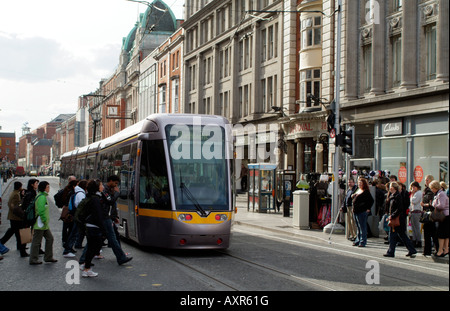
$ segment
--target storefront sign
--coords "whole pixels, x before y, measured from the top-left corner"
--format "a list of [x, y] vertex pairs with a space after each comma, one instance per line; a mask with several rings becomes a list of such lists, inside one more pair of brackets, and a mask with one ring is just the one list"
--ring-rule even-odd
[[290, 133], [308, 132], [313, 131], [313, 129], [310, 122], [306, 122], [302, 123], [298, 123], [291, 127]]
[[403, 133], [403, 124], [402, 120], [395, 120], [397, 121], [384, 122], [382, 125], [383, 136], [393, 136], [402, 135]]
[[303, 122], [300, 122], [290, 126], [289, 130], [289, 134], [291, 135], [300, 134], [305, 134], [310, 133], [316, 131], [326, 131], [327, 129], [327, 123], [322, 121], [307, 121]]
[[414, 170], [414, 180], [419, 183], [422, 181], [423, 177], [423, 170], [421, 166], [416, 166]]
[[406, 183], [407, 181], [407, 171], [406, 167], [400, 167], [398, 174], [398, 178], [401, 183]]

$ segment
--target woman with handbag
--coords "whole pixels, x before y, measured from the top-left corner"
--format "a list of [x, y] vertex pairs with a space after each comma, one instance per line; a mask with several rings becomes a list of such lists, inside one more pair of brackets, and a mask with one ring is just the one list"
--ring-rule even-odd
[[26, 244], [22, 244], [20, 234], [20, 229], [24, 228], [24, 213], [20, 204], [22, 200], [22, 182], [14, 182], [14, 190], [11, 194], [9, 198], [8, 203], [9, 210], [7, 218], [10, 222], [11, 225], [9, 229], [5, 232], [4, 236], [0, 240], [0, 244], [5, 244], [14, 234], [17, 242], [17, 248], [20, 252], [20, 257], [27, 257], [29, 256], [26, 250]]
[[438, 226], [437, 231], [437, 235], [439, 243], [439, 250], [436, 245], [436, 252], [434, 255], [437, 257], [443, 257], [449, 254], [449, 249], [450, 226], [449, 221], [449, 200], [446, 194], [441, 187], [439, 182], [435, 180], [430, 183], [430, 188], [435, 195], [432, 205], [435, 209], [433, 213], [439, 214], [435, 216], [432, 213], [432, 218], [436, 219]]
[[387, 253], [382, 256], [389, 257], [395, 257], [395, 248], [400, 239], [404, 243], [408, 250], [408, 254], [406, 256], [413, 258], [417, 252], [412, 243], [409, 239], [406, 234], [406, 212], [403, 205], [402, 197], [400, 193], [401, 189], [397, 182], [391, 182], [390, 184], [388, 201], [390, 212], [389, 220], [390, 224], [389, 247]]
[[[436, 227], [433, 221], [423, 223], [424, 243], [423, 256], [431, 256], [432, 252], [432, 245], [434, 244], [437, 251], [438, 241], [436, 233]], [[434, 194], [428, 185], [435, 179], [432, 175], [426, 175], [425, 178], [425, 187], [423, 191], [423, 196], [421, 205], [424, 212], [431, 212], [435, 209], [432, 206], [432, 202], [434, 198]]]

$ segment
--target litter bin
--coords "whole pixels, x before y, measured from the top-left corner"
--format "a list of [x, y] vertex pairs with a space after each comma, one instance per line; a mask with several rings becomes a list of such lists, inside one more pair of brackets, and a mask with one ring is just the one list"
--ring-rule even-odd
[[309, 222], [309, 192], [302, 190], [298, 190], [293, 192], [294, 197], [293, 200], [293, 227], [301, 229], [310, 229]]

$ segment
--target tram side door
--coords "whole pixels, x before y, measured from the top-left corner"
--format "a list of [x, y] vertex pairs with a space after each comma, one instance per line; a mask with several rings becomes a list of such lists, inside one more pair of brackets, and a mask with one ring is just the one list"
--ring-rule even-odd
[[119, 188], [120, 194], [117, 203], [123, 227], [124, 232], [121, 233], [126, 237], [136, 237], [136, 223], [135, 200], [135, 193], [134, 189], [135, 185], [136, 165], [136, 144], [126, 147], [127, 150], [121, 155], [122, 159], [122, 165], [120, 168], [120, 184]]
[[128, 232], [129, 236], [136, 237], [136, 221], [135, 198], [136, 165], [137, 161], [137, 144], [132, 144], [130, 152], [129, 173], [128, 180], [128, 207], [129, 213], [128, 228]]

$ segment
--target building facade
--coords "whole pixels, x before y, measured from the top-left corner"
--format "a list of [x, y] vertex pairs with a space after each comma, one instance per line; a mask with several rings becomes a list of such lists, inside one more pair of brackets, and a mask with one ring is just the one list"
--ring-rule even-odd
[[[221, 115], [229, 120], [234, 128], [236, 165], [259, 162], [273, 162], [280, 170], [292, 168], [297, 174], [332, 172], [334, 152], [341, 152], [328, 132], [327, 121], [332, 103], [336, 96], [336, 56], [339, 48], [341, 53], [340, 92], [341, 128], [355, 126], [356, 142], [353, 156], [342, 156], [338, 165], [345, 169], [389, 170], [410, 182], [422, 173], [446, 177], [448, 169], [448, 1], [439, 0], [383, 1], [370, 0], [342, 1], [342, 32], [336, 33], [338, 0], [185, 0], [185, 22], [181, 25], [162, 1], [157, 1], [143, 14], [124, 41], [117, 71], [109, 78], [101, 81], [100, 88], [85, 99], [89, 112], [89, 142], [93, 142], [93, 126], [97, 126], [95, 140], [105, 138], [144, 118], [151, 113], [188, 113]], [[255, 151], [255, 146], [264, 146], [262, 154]], [[98, 121], [93, 121], [94, 112], [98, 112]], [[341, 45], [337, 46], [337, 35], [341, 38]]]
[[10, 168], [8, 167], [13, 166], [18, 163], [16, 163], [16, 146], [15, 137], [16, 139], [15, 133], [0, 132], [0, 160], [2, 168], [3, 169]]
[[181, 97], [183, 65], [182, 61], [183, 53], [183, 35], [184, 29], [180, 28], [157, 48], [157, 52], [152, 56], [156, 59], [158, 68], [157, 83], [159, 96], [156, 97], [158, 105], [156, 111], [159, 113], [178, 113], [182, 112], [182, 104]]
[[430, 174], [439, 180], [448, 182], [448, 148], [449, 136], [448, 132], [449, 108], [449, 31], [448, 26], [449, 2], [436, 0], [429, 1], [417, 0], [406, 1], [391, 0], [387, 1], [359, 1], [354, 5], [345, 5], [345, 33], [343, 77], [341, 90], [343, 123], [356, 126], [356, 154], [350, 165], [354, 167], [381, 170], [389, 170], [391, 174], [399, 176], [401, 181], [408, 184], [415, 180], [424, 185], [424, 175]]
[[[279, 155], [278, 140], [280, 132], [279, 118], [292, 112], [295, 107], [295, 88], [291, 89], [291, 85], [295, 83], [295, 72], [282, 65], [295, 57], [295, 46], [290, 49], [288, 31], [283, 27], [295, 29], [295, 12], [288, 20], [282, 10], [295, 10], [295, 1], [250, 1], [230, 0], [228, 1], [186, 1], [186, 20], [182, 26], [185, 30], [184, 55], [184, 111], [188, 113], [221, 115], [227, 118], [235, 128], [236, 167], [241, 167], [241, 163], [270, 162], [283, 165], [284, 157]], [[261, 146], [265, 152], [256, 152], [255, 146]]]

